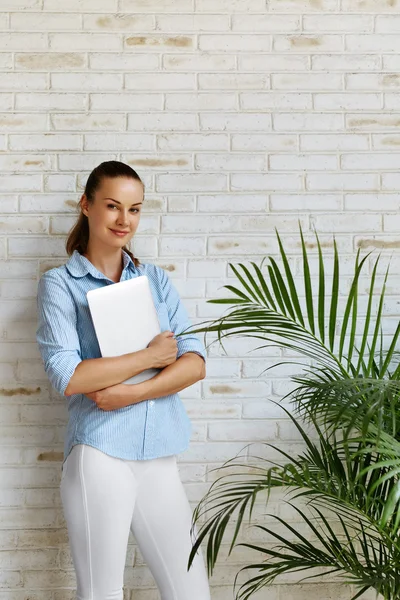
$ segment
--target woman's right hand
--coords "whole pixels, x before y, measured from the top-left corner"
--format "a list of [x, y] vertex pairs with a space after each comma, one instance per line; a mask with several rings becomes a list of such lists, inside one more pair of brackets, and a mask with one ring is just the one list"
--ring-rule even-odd
[[163, 368], [175, 362], [177, 358], [177, 343], [172, 331], [164, 331], [153, 338], [148, 347], [151, 353], [152, 359], [152, 368]]

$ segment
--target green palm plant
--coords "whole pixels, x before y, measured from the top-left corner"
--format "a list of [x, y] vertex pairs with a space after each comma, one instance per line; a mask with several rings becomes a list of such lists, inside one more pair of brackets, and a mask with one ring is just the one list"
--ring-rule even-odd
[[[235, 458], [220, 467], [222, 474], [194, 510], [193, 531], [198, 529], [189, 560], [190, 565], [201, 543], [205, 541], [208, 572], [212, 574], [223, 542], [228, 536], [228, 525], [234, 525], [228, 553], [237, 545], [246, 546], [265, 558], [242, 568], [247, 578], [236, 593], [236, 599], [245, 600], [282, 574], [311, 571], [306, 578], [333, 573], [357, 588], [353, 600], [372, 587], [387, 600], [398, 600], [400, 596], [400, 407], [400, 364], [396, 364], [396, 349], [400, 331], [400, 322], [391, 338], [383, 334], [384, 304], [388, 270], [384, 274], [382, 287], [377, 291], [378, 258], [356, 255], [353, 275], [346, 295], [340, 294], [340, 261], [336, 241], [333, 239], [333, 273], [329, 278], [326, 273], [326, 260], [317, 233], [316, 242], [318, 261], [317, 285], [313, 285], [309, 255], [303, 233], [300, 228], [302, 255], [302, 284], [296, 282], [280, 236], [276, 232], [282, 265], [269, 255], [266, 269], [256, 264], [230, 266], [238, 282], [238, 286], [226, 285], [231, 297], [209, 301], [229, 307], [223, 316], [213, 321], [204, 323], [191, 331], [215, 334], [220, 343], [230, 336], [243, 336], [260, 340], [261, 347], [276, 345], [307, 358], [301, 374], [292, 378], [296, 388], [284, 398], [293, 402], [293, 413], [281, 407], [297, 429], [306, 449], [296, 457], [278, 448], [279, 462], [258, 458], [252, 466]], [[265, 496], [267, 506], [272, 490], [277, 488], [289, 493], [289, 502], [308, 534], [303, 533], [279, 516], [269, 515], [279, 523], [280, 530], [251, 522], [255, 501]], [[267, 545], [237, 542], [246, 518], [260, 532]], [[360, 279], [368, 259], [372, 262], [365, 314], [360, 313]], [[301, 422], [308, 422], [314, 428], [315, 437], [307, 433]], [[282, 357], [280, 364], [293, 359]], [[339, 310], [344, 296], [344, 309]]]

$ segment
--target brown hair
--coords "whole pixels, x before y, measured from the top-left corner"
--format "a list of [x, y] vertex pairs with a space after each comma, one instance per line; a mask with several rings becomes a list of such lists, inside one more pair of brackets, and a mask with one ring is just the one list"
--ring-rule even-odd
[[[122, 177], [134, 179], [140, 182], [144, 185], [140, 177], [135, 170], [128, 165], [118, 161], [106, 161], [97, 166], [90, 174], [87, 180], [84, 193], [90, 203], [94, 202], [94, 197], [95, 193], [105, 178], [115, 178]], [[77, 221], [70, 231], [66, 243], [66, 250], [69, 257], [76, 250], [81, 254], [86, 254], [89, 237], [89, 226], [87, 216], [81, 211]], [[126, 247], [122, 248], [131, 258], [137, 267], [139, 264], [139, 260], [133, 256], [132, 252]]]

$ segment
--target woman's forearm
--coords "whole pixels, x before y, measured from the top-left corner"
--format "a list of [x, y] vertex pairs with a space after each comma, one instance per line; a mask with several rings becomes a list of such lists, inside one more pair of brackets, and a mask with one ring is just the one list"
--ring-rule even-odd
[[194, 353], [185, 353], [174, 363], [166, 367], [154, 377], [142, 383], [130, 385], [123, 385], [124, 403], [126, 405], [137, 403], [150, 399], [155, 399], [179, 392], [205, 377], [205, 362], [200, 356]]
[[78, 365], [65, 390], [65, 395], [69, 396], [73, 394], [83, 394], [103, 389], [120, 383], [140, 373], [145, 370], [153, 367], [154, 358], [150, 347], [143, 350], [115, 357], [91, 359], [84, 360]]

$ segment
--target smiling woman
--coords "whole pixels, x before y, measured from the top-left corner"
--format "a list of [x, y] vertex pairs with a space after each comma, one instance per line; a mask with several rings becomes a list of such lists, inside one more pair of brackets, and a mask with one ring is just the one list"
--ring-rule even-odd
[[[188, 572], [187, 566], [192, 544], [190, 532], [192, 515], [178, 471], [176, 455], [186, 449], [190, 441], [191, 426], [178, 392], [205, 377], [205, 349], [195, 335], [178, 336], [190, 326], [188, 316], [176, 290], [165, 271], [153, 264], [141, 264], [127, 247], [139, 224], [144, 195], [144, 186], [138, 174], [129, 166], [114, 160], [100, 165], [90, 174], [80, 202], [80, 215], [67, 240], [66, 248], [70, 257], [66, 264], [46, 272], [39, 281], [37, 339], [47, 375], [59, 393], [68, 397], [69, 420], [65, 439], [61, 494], [77, 579], [77, 598], [84, 600], [91, 598], [122, 600], [125, 558], [130, 528], [163, 596], [177, 600], [209, 600], [209, 586], [201, 552]], [[101, 356], [87, 300], [88, 291], [141, 276], [148, 277], [162, 332], [144, 350], [110, 358]], [[162, 369], [151, 379], [131, 386], [121, 382], [150, 368]], [[111, 323], [120, 317], [116, 306], [109, 316]], [[132, 319], [138, 317], [132, 308]]]

